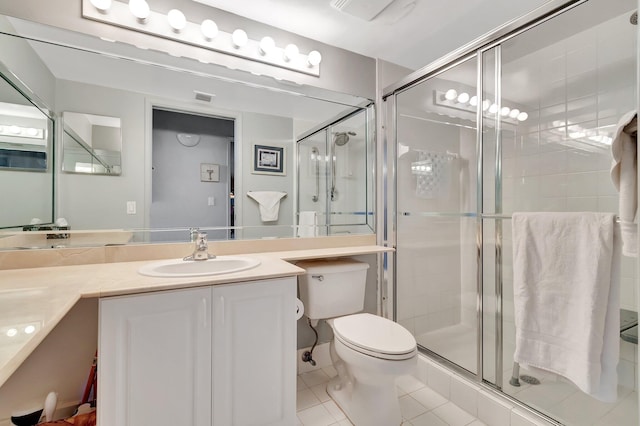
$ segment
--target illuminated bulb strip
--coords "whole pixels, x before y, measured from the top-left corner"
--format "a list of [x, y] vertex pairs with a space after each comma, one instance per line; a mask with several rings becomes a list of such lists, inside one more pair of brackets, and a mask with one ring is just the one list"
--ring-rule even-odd
[[[435, 104], [445, 106], [473, 113], [476, 109], [478, 102], [477, 96], [471, 96], [465, 92], [459, 92], [454, 89], [449, 89], [445, 92], [435, 91]], [[482, 110], [489, 114], [498, 115], [504, 118], [522, 122], [528, 120], [528, 114], [516, 108], [511, 108], [507, 106], [503, 106], [499, 108], [497, 104], [493, 103], [490, 100], [486, 99], [482, 101]]]
[[13, 125], [0, 125], [0, 136], [6, 136], [23, 138], [36, 139], [44, 139], [44, 129], [28, 127], [24, 127]]
[[[306, 54], [300, 52], [297, 48], [276, 46], [275, 40], [271, 49], [269, 41], [253, 40], [243, 30], [235, 31], [236, 35], [219, 30], [215, 22], [210, 19], [206, 19], [200, 23], [189, 22], [188, 17], [184, 17], [184, 26], [180, 16], [173, 12], [178, 18], [170, 18], [165, 14], [150, 10], [147, 0], [130, 0], [127, 4], [120, 1], [112, 1], [107, 14], [95, 5], [104, 0], [82, 0], [82, 17], [109, 24], [222, 53], [314, 76], [319, 76], [322, 59], [320, 52], [313, 50]], [[201, 60], [200, 53], [196, 52], [188, 54], [190, 58]], [[176, 21], [167, 25], [168, 20]], [[182, 12], [177, 12], [183, 16]]]

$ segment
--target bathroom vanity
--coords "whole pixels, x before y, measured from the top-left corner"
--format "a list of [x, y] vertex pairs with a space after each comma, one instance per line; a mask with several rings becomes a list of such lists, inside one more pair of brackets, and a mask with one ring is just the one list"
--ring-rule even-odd
[[208, 425], [295, 424], [296, 360], [296, 321], [295, 317], [296, 277], [274, 279], [100, 299], [99, 354], [99, 423], [103, 425], [179, 424]]

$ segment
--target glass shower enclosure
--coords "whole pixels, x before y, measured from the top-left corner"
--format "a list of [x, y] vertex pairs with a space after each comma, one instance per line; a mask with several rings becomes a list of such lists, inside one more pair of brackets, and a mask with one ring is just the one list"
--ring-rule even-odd
[[[555, 421], [565, 424], [638, 424], [637, 409], [632, 423], [621, 423], [615, 411], [637, 402], [636, 345], [621, 340], [618, 401], [609, 405], [588, 397], [562, 376], [523, 369], [519, 372], [533, 379], [514, 387], [511, 383], [515, 337], [511, 228], [511, 215], [515, 212], [551, 211], [556, 212], [618, 212], [618, 194], [610, 178], [611, 144], [618, 121], [625, 113], [637, 109], [637, 26], [630, 22], [637, 1], [588, 0], [561, 4], [534, 19], [411, 75], [409, 79], [389, 88], [384, 95], [392, 187], [389, 208], [394, 218], [388, 226], [396, 247], [394, 287], [395, 319], [413, 333], [422, 352], [453, 369]], [[637, 312], [637, 259], [621, 258], [621, 308]]]
[[[298, 166], [297, 175], [297, 198], [298, 236], [339, 235], [372, 233], [374, 228], [374, 193], [373, 189], [375, 156], [374, 127], [375, 120], [373, 106], [354, 110], [354, 111], [319, 127], [298, 138], [297, 145]], [[315, 225], [310, 225], [311, 218], [315, 218]]]

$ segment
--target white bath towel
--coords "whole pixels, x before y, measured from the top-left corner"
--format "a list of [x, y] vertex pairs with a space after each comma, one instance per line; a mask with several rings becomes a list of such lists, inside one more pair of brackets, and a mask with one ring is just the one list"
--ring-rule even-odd
[[516, 348], [513, 361], [553, 372], [569, 379], [582, 391], [602, 401], [613, 402], [617, 396], [617, 367], [619, 355], [619, 281], [620, 245], [615, 234], [615, 215], [611, 213], [514, 213], [512, 221], [513, 241], [514, 302], [516, 333]]
[[637, 200], [637, 139], [623, 130], [637, 115], [635, 110], [627, 113], [619, 120], [611, 147], [613, 159], [611, 170], [611, 178], [619, 194], [619, 210], [621, 233], [623, 247], [622, 255], [635, 257], [638, 253], [637, 242], [637, 225], [636, 221], [638, 205]]
[[297, 236], [300, 237], [313, 237], [317, 236], [317, 212], [313, 211], [300, 211], [299, 214]]
[[274, 191], [251, 191], [246, 194], [258, 203], [262, 222], [278, 221], [280, 200], [288, 194], [286, 192]]

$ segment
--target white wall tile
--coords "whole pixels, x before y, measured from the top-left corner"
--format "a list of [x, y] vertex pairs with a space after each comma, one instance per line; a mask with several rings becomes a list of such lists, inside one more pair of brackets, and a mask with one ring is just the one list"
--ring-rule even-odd
[[510, 426], [511, 411], [513, 406], [490, 395], [483, 391], [478, 392], [478, 413], [477, 417], [482, 421], [493, 426]]
[[434, 390], [439, 393], [446, 398], [449, 399], [450, 395], [450, 376], [447, 371], [439, 367], [432, 364], [428, 368], [427, 385]]
[[451, 401], [459, 407], [475, 417], [477, 417], [477, 406], [478, 394], [477, 390], [466, 381], [456, 376], [451, 376]]

